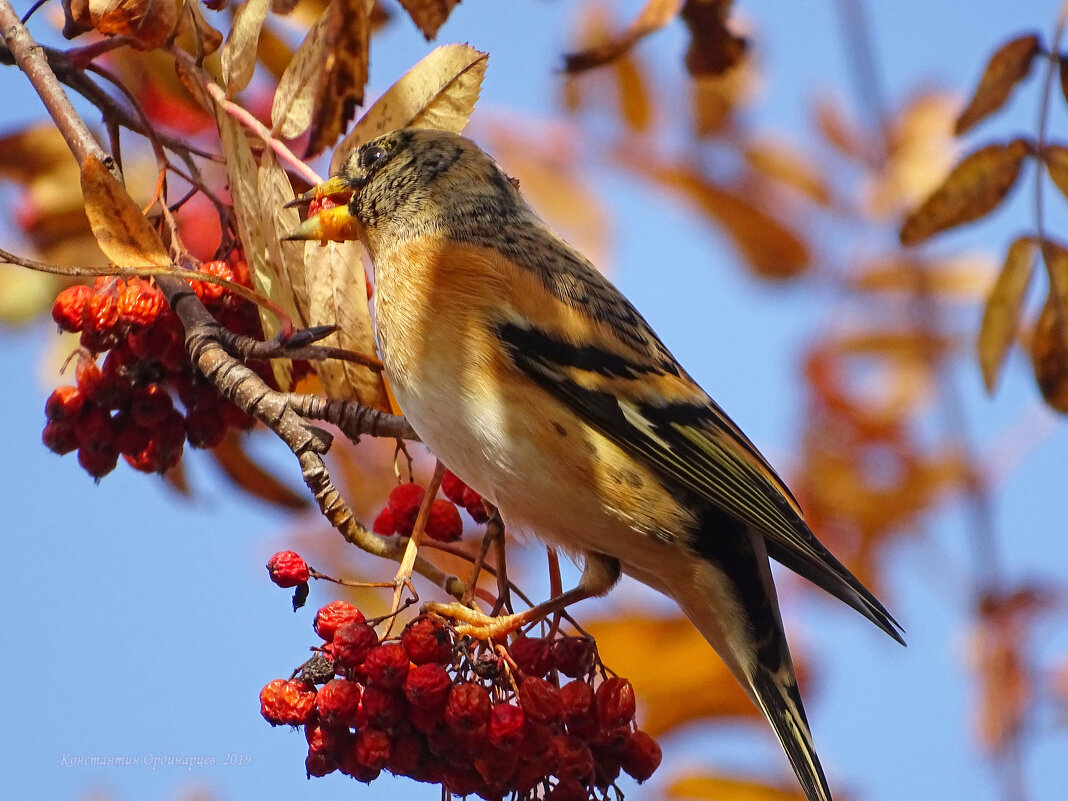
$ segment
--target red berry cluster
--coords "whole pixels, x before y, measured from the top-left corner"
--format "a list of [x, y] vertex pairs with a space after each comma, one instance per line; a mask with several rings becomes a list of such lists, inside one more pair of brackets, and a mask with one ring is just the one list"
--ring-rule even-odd
[[[48, 448], [62, 455], [77, 449], [80, 464], [97, 480], [114, 469], [121, 454], [133, 468], [148, 473], [163, 472], [179, 462], [186, 441], [195, 447], [208, 448], [218, 445], [229, 428], [249, 428], [255, 421], [227, 400], [192, 366], [185, 349], [183, 327], [152, 280], [100, 277], [92, 287], [78, 284], [59, 293], [51, 314], [62, 330], [80, 333], [83, 352], [77, 363], [75, 386], [60, 386], [45, 403], [47, 422], [42, 437]], [[190, 283], [209, 311], [233, 332], [255, 337], [263, 337], [256, 306], [215, 284], [194, 280]], [[245, 260], [236, 256], [229, 261], [209, 261], [200, 269], [248, 286], [251, 282]], [[266, 380], [271, 380], [265, 364], [256, 367]], [[175, 407], [174, 396], [183, 403], [184, 413]], [[97, 355], [106, 353], [101, 365]]]
[[[451, 472], [446, 471], [441, 483], [441, 490], [447, 499], [434, 499], [431, 504], [425, 528], [426, 537], [443, 542], [452, 542], [460, 539], [463, 532], [463, 524], [457, 507], [463, 506], [476, 523], [485, 523], [488, 519], [488, 514], [479, 494], [467, 486]], [[414, 483], [406, 483], [397, 486], [391, 492], [385, 506], [374, 521], [373, 530], [383, 536], [399, 535], [410, 536], [426, 493], [421, 485]]]
[[660, 763], [661, 751], [651, 737], [634, 726], [635, 696], [629, 681], [615, 676], [601, 680], [592, 640], [575, 637], [546, 639], [519, 637], [509, 646], [491, 647], [456, 637], [447, 623], [436, 616], [419, 616], [409, 623], [399, 638], [380, 641], [374, 625], [353, 606], [337, 600], [317, 611], [314, 629], [325, 642], [294, 679], [270, 681], [261, 692], [261, 712], [270, 723], [303, 726], [309, 747], [305, 765], [309, 777], [338, 771], [368, 783], [384, 771], [439, 785], [454, 796], [476, 795], [494, 801], [510, 796], [518, 800], [584, 801], [604, 795], [623, 770], [640, 782], [649, 778]]

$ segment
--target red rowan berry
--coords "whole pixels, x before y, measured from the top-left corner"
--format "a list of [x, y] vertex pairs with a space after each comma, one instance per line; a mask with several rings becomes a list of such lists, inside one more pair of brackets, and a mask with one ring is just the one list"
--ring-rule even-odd
[[434, 499], [431, 504], [425, 528], [426, 535], [432, 539], [442, 542], [454, 542], [461, 539], [463, 532], [463, 524], [458, 509], [451, 501], [442, 499]]
[[561, 779], [557, 784], [545, 797], [545, 801], [589, 801], [590, 795], [589, 788], [581, 782], [571, 777], [565, 779]]
[[83, 357], [79, 358], [76, 366], [75, 375], [77, 386], [84, 398], [94, 400], [104, 392], [104, 382], [101, 369], [94, 359]]
[[316, 698], [316, 705], [320, 719], [323, 725], [330, 726], [347, 727], [355, 725], [362, 694], [358, 683], [342, 679], [332, 679], [319, 689]]
[[351, 736], [349, 728], [345, 727], [327, 726], [313, 717], [305, 725], [304, 729], [310, 752], [323, 753], [337, 759], [350, 744]]
[[316, 693], [314, 686], [303, 681], [277, 679], [270, 682], [260, 691], [261, 715], [273, 725], [287, 724], [292, 725], [303, 725], [315, 709]]
[[394, 733], [390, 743], [389, 755], [384, 766], [395, 775], [410, 775], [418, 766], [425, 747], [423, 739], [416, 733], [408, 729], [403, 729]]
[[284, 551], [273, 554], [266, 564], [271, 580], [280, 587], [285, 588], [295, 587], [308, 581], [310, 576], [308, 566], [304, 559], [293, 551]]
[[109, 412], [101, 406], [93, 402], [86, 400], [83, 405], [75, 424], [79, 439], [79, 445], [84, 448], [97, 448], [110, 446], [114, 439], [115, 432], [112, 418]]
[[651, 777], [662, 761], [662, 751], [659, 745], [645, 732], [639, 729], [631, 732], [624, 745], [622, 755], [622, 769], [640, 783]]
[[383, 730], [372, 727], [364, 727], [357, 733], [355, 743], [355, 760], [369, 769], [381, 769], [389, 759], [391, 748], [390, 736]]
[[166, 302], [161, 291], [152, 283], [141, 278], [133, 277], [120, 285], [117, 303], [119, 318], [128, 325], [145, 327], [154, 324]]
[[[227, 290], [221, 285], [196, 279], [191, 279], [190, 283], [195, 292], [202, 302], [209, 305], [220, 299]], [[229, 280], [233, 279], [233, 272], [229, 264], [224, 261], [217, 260], [206, 262], [200, 266], [200, 271]]]
[[197, 408], [187, 412], [185, 419], [186, 438], [193, 447], [204, 449], [212, 449], [221, 443], [227, 432], [226, 424], [215, 410], [203, 408]]
[[460, 796], [465, 796], [478, 793], [483, 784], [482, 778], [472, 766], [453, 763], [448, 763], [445, 767], [443, 779], [443, 785], [450, 793]]
[[502, 750], [509, 750], [514, 748], [522, 742], [524, 734], [524, 727], [525, 717], [522, 709], [511, 704], [499, 703], [492, 708], [489, 729], [489, 738], [491, 743]]
[[121, 411], [112, 418], [115, 433], [114, 438], [114, 446], [122, 455], [135, 455], [141, 453], [148, 446], [151, 439], [151, 432], [138, 425], [129, 411]]
[[373, 627], [365, 622], [347, 622], [337, 628], [333, 638], [336, 661], [345, 667], [354, 668], [361, 666], [370, 651], [378, 645], [378, 637]]
[[90, 448], [83, 445], [78, 449], [78, 460], [83, 469], [95, 479], [99, 480], [113, 470], [117, 464], [119, 453], [110, 445]]
[[78, 332], [82, 330], [82, 319], [86, 302], [93, 292], [87, 285], [75, 285], [65, 289], [58, 294], [52, 308], [51, 314], [54, 320], [62, 330], [69, 332]]
[[388, 507], [393, 517], [395, 531], [402, 536], [410, 536], [414, 527], [421, 503], [425, 495], [425, 489], [417, 484], [409, 482], [393, 488], [388, 497]]
[[313, 625], [318, 636], [327, 642], [333, 641], [337, 629], [346, 623], [355, 622], [359, 623], [365, 620], [363, 614], [354, 606], [344, 601], [336, 600], [319, 609]]
[[369, 683], [392, 689], [397, 689], [404, 686], [410, 667], [410, 663], [407, 653], [400, 643], [387, 643], [374, 648], [369, 652], [364, 661], [364, 668]]
[[484, 731], [490, 720], [492, 704], [488, 693], [480, 685], [467, 683], [454, 685], [449, 694], [444, 715], [445, 723], [453, 730], [467, 734], [475, 734]]
[[486, 510], [481, 497], [478, 493], [468, 487], [464, 492], [463, 497], [463, 505], [468, 513], [476, 523], [486, 523], [489, 519], [489, 514]]
[[373, 531], [382, 536], [392, 536], [395, 532], [395, 528], [393, 516], [388, 506], [385, 506], [375, 519], [373, 525]]
[[594, 691], [590, 685], [580, 680], [575, 680], [564, 685], [559, 692], [564, 712], [564, 718], [568, 732], [585, 740], [592, 740], [599, 731], [599, 724], [596, 712]]
[[338, 763], [334, 758], [324, 753], [309, 752], [305, 761], [306, 773], [309, 778], [313, 776], [318, 777], [322, 777], [327, 775], [338, 769]]
[[441, 710], [447, 701], [452, 681], [445, 669], [440, 664], [431, 662], [418, 665], [410, 669], [404, 684], [405, 697], [414, 708], [432, 710]]
[[411, 621], [404, 630], [401, 640], [411, 662], [417, 665], [434, 662], [445, 665], [451, 661], [453, 653], [453, 644], [452, 635], [440, 618], [427, 616], [419, 616]]
[[76, 386], [64, 385], [54, 390], [46, 400], [45, 407], [45, 413], [47, 421], [71, 421], [77, 417], [85, 400], [85, 396]]
[[520, 671], [529, 676], [544, 677], [553, 667], [552, 656], [549, 643], [543, 638], [537, 637], [521, 637], [514, 640], [509, 648], [509, 652]]
[[587, 785], [594, 780], [595, 768], [593, 755], [588, 745], [577, 737], [567, 734], [557, 734], [552, 741], [556, 757], [556, 767], [553, 774], [562, 779], [571, 778]]
[[563, 637], [553, 641], [551, 646], [553, 663], [557, 670], [571, 678], [579, 678], [588, 674], [593, 664], [594, 654], [591, 642], [587, 637]]
[[615, 729], [630, 723], [633, 719], [635, 713], [636, 701], [633, 687], [627, 679], [616, 677], [607, 678], [597, 689], [595, 696], [598, 718], [603, 728], [608, 729]]
[[408, 706], [404, 695], [401, 691], [388, 689], [373, 684], [365, 687], [363, 697], [363, 704], [362, 709], [367, 721], [372, 725], [388, 729], [400, 724], [408, 717]]
[[42, 432], [42, 442], [54, 453], [61, 455], [71, 452], [78, 448], [79, 439], [73, 421], [53, 421], [46, 424]]
[[119, 321], [119, 316], [117, 299], [111, 290], [94, 292], [87, 299], [83, 308], [82, 321], [81, 344], [93, 352], [103, 352], [118, 343], [119, 339], [117, 328]]
[[527, 676], [519, 687], [519, 696], [520, 704], [527, 718], [535, 722], [552, 726], [561, 723], [563, 719], [563, 707], [559, 692], [555, 687], [546, 680], [533, 676]]
[[444, 700], [441, 705], [433, 708], [422, 708], [409, 705], [408, 714], [408, 723], [416, 730], [424, 734], [429, 735], [434, 732], [438, 732], [444, 729]]
[[174, 408], [170, 394], [159, 383], [152, 383], [135, 390], [130, 396], [129, 409], [136, 423], [143, 428], [150, 428], [161, 422]]
[[442, 493], [450, 500], [454, 503], [461, 506], [465, 505], [464, 493], [468, 488], [466, 484], [450, 471], [446, 470], [443, 475], [440, 486]]

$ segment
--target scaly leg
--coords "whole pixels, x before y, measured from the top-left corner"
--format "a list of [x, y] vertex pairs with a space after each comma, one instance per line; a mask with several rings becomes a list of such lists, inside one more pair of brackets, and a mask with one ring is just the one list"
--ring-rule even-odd
[[444, 603], [432, 602], [425, 605], [422, 611], [435, 614], [457, 622], [456, 631], [462, 636], [471, 636], [477, 639], [490, 639], [511, 633], [529, 624], [562, 611], [572, 604], [585, 599], [605, 595], [617, 582], [622, 574], [618, 560], [602, 554], [590, 553], [586, 555], [582, 576], [576, 587], [523, 612], [499, 616], [490, 616], [477, 609], [457, 603]]

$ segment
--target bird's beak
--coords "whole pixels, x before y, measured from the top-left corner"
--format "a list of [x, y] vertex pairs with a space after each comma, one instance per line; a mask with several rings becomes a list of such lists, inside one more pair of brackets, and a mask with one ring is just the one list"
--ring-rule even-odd
[[317, 210], [311, 214], [295, 229], [282, 237], [283, 241], [300, 240], [318, 240], [322, 243], [330, 241], [349, 241], [358, 238], [359, 232], [358, 222], [349, 208], [349, 201], [353, 194], [353, 187], [343, 176], [337, 175], [287, 203], [286, 208], [306, 203], [314, 204]]

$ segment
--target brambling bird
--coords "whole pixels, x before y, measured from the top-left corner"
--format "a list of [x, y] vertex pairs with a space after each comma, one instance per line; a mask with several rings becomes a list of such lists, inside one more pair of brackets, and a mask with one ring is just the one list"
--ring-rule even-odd
[[[592, 264], [551, 231], [525, 202], [514, 181], [476, 144], [453, 133], [408, 128], [375, 138], [352, 153], [339, 173], [311, 194], [350, 196], [345, 204], [307, 220], [291, 238], [328, 238], [342, 231], [363, 240], [375, 268], [374, 309], [382, 360], [396, 401], [425, 444], [466, 483], [495, 505], [510, 530], [528, 533], [584, 562], [579, 587], [529, 612], [511, 617], [516, 626], [579, 599], [606, 593], [623, 572], [673, 598], [721, 657], [771, 724], [810, 801], [832, 798], [812, 740], [780, 616], [769, 556], [851, 606], [903, 644], [899, 626], [879, 601], [814, 537], [788, 488], [748, 438], [683, 369], [635, 308]], [[453, 610], [456, 617], [477, 620], [480, 614]]]

